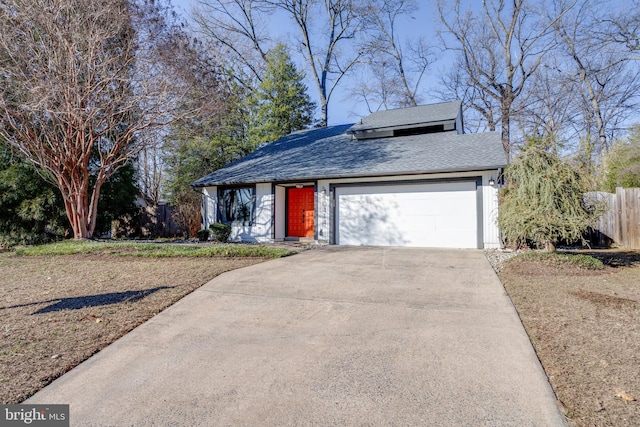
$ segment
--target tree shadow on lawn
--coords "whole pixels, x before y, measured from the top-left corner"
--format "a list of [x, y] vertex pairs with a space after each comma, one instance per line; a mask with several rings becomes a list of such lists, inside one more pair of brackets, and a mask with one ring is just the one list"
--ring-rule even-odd
[[616, 268], [619, 267], [631, 267], [640, 265], [640, 251], [634, 251], [630, 250], [624, 251], [608, 251], [592, 250], [585, 253], [601, 261], [605, 265]]
[[94, 307], [110, 305], [125, 302], [136, 302], [160, 290], [173, 288], [176, 286], [163, 286], [150, 289], [110, 293], [77, 297], [59, 298], [43, 301], [4, 307], [0, 307], [1, 310], [24, 307], [49, 303], [54, 303], [32, 313], [32, 315], [56, 312], [64, 310], [76, 310], [88, 307]]

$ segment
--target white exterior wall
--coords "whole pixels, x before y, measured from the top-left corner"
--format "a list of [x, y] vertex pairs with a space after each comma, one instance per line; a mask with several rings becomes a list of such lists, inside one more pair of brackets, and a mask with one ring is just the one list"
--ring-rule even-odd
[[[494, 249], [502, 247], [497, 221], [498, 207], [498, 192], [499, 188], [498, 179], [498, 170], [490, 171], [482, 173], [483, 195], [483, 211], [484, 249]], [[493, 186], [489, 185], [490, 178], [496, 182]]]
[[[232, 233], [229, 239], [233, 241], [262, 242], [268, 242], [272, 241], [273, 222], [272, 218], [274, 197], [271, 193], [271, 183], [265, 184], [257, 184], [255, 189], [254, 220], [251, 226], [246, 226], [232, 225]], [[202, 208], [203, 228], [208, 229], [210, 225], [217, 221], [217, 186], [211, 186], [202, 188], [203, 199]]]
[[202, 188], [203, 201], [202, 206], [202, 218], [203, 222], [202, 227], [205, 229], [209, 229], [209, 226], [215, 222], [216, 222], [217, 208], [217, 188], [218, 187], [214, 186]]
[[[500, 237], [496, 221], [498, 205], [498, 185], [490, 186], [488, 181], [492, 178], [498, 180], [498, 169], [493, 171], [448, 173], [444, 173], [424, 175], [408, 175], [396, 177], [379, 177], [352, 179], [318, 180], [316, 188], [315, 240], [321, 243], [335, 242], [333, 224], [335, 212], [334, 197], [331, 185], [349, 183], [369, 183], [382, 182], [448, 179], [476, 177], [480, 176], [482, 180], [482, 216], [483, 228], [482, 237], [484, 248], [497, 248], [501, 247]], [[252, 226], [232, 226], [232, 239], [253, 242], [267, 242], [284, 240], [286, 231], [286, 187], [278, 185], [274, 186], [275, 191], [272, 195], [272, 183], [256, 185], [254, 213], [254, 222]], [[216, 220], [217, 206], [217, 187], [207, 187], [202, 189], [204, 197], [203, 208], [203, 217], [206, 229]]]
[[317, 182], [316, 201], [316, 216], [315, 220], [316, 228], [316, 240], [320, 243], [329, 243], [331, 238], [331, 233], [332, 207], [331, 203], [332, 197], [330, 193], [330, 181], [326, 180], [321, 180]]
[[255, 199], [252, 225], [248, 226], [232, 225], [232, 232], [230, 238], [231, 241], [257, 242], [263, 243], [272, 242], [272, 237], [273, 223], [272, 216], [274, 209], [274, 198], [271, 192], [272, 186], [270, 182], [265, 184], [256, 184], [255, 189]]
[[275, 209], [274, 216], [275, 214], [275, 240], [280, 241], [284, 240], [286, 231], [286, 187], [275, 185], [275, 204], [274, 202]]

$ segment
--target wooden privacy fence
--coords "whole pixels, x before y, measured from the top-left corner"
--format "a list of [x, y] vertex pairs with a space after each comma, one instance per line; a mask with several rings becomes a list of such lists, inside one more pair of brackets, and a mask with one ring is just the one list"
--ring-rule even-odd
[[607, 202], [608, 208], [605, 213], [601, 216], [591, 232], [589, 237], [593, 245], [600, 246], [609, 246], [613, 243], [626, 248], [635, 249], [640, 249], [640, 188], [622, 188], [618, 187], [615, 194], [603, 192], [588, 193], [587, 198], [596, 198]]

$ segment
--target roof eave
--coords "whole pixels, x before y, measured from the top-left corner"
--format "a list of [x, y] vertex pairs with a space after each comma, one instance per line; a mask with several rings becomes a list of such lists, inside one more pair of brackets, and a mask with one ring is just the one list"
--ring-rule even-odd
[[292, 183], [308, 181], [328, 180], [339, 179], [349, 179], [383, 177], [393, 177], [413, 175], [430, 175], [444, 173], [478, 172], [497, 169], [507, 167], [506, 162], [501, 164], [469, 167], [450, 169], [452, 168], [415, 171], [408, 171], [385, 173], [374, 173], [366, 174], [362, 173], [346, 174], [338, 174], [315, 176], [303, 176], [282, 178], [272, 177], [258, 180], [240, 181], [214, 181], [197, 184], [197, 181], [190, 185], [195, 188], [202, 188], [212, 186], [225, 186], [250, 185], [272, 183]]

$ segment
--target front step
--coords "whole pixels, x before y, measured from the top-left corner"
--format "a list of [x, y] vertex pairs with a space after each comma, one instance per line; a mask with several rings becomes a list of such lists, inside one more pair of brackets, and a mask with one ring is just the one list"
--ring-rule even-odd
[[286, 237], [285, 236], [284, 241], [290, 241], [294, 242], [307, 243], [307, 244], [311, 243], [315, 243], [315, 239], [311, 237]]

